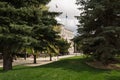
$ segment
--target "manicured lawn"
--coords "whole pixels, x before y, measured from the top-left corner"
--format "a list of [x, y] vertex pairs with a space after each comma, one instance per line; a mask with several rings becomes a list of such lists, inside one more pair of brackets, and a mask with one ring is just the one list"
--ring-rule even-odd
[[74, 58], [69, 58], [61, 60], [56, 62], [41, 66], [35, 67], [30, 67], [18, 66], [14, 67], [14, 70], [6, 72], [2, 72], [2, 69], [0, 72], [0, 80], [120, 80], [120, 71], [118, 70], [105, 70], [97, 69], [90, 67], [85, 64], [84, 63], [84, 59], [79, 57], [72, 57]]

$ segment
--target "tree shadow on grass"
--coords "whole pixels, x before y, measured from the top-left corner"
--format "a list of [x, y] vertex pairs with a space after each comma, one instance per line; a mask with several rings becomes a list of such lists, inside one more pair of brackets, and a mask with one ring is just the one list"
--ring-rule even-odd
[[1, 69], [3, 68], [0, 68], [0, 73], [1, 73], [5, 72]]
[[85, 59], [83, 58], [67, 58], [69, 59], [65, 59], [55, 62], [45, 65], [34, 67], [35, 68], [55, 68], [53, 69], [61, 68], [61, 69], [70, 71], [81, 72], [85, 71], [90, 72], [96, 74], [97, 73], [101, 73], [106, 72], [111, 70], [98, 69], [94, 68], [93, 68], [89, 66], [86, 64], [85, 63]]
[[106, 80], [120, 80], [120, 76], [108, 76], [107, 75]]
[[[111, 75], [111, 70], [98, 69], [91, 67], [86, 64], [85, 63], [86, 59], [78, 57], [77, 58], [75, 57], [76, 58], [72, 57], [74, 58], [69, 58], [60, 60], [55, 62], [43, 65], [34, 67], [29, 67], [21, 65], [22, 66], [18, 65], [20, 66], [15, 66], [11, 72], [10, 70], [10, 75], [12, 71], [12, 74], [20, 71], [20, 73], [22, 73], [27, 72], [29, 76], [29, 73], [33, 73], [34, 76], [34, 73], [38, 72], [37, 75], [38, 74], [47, 74], [46, 70], [47, 72], [48, 70], [48, 72], [52, 70], [53, 70], [53, 74], [57, 74], [61, 75], [63, 74], [67, 74], [70, 73], [71, 75], [77, 72], [77, 76], [80, 75], [81, 77], [81, 74], [85, 74], [82, 76], [85, 77], [87, 79], [86, 77], [91, 77], [92, 75], [93, 80], [120, 80], [120, 76], [116, 75], [116, 72], [114, 75], [116, 76], [113, 76], [113, 72]], [[0, 70], [0, 74], [3, 73], [4, 73], [1, 68]], [[60, 70], [64, 71], [62, 72], [64, 73], [60, 74], [59, 73]], [[99, 79], [99, 77], [102, 77], [102, 79]], [[39, 70], [41, 72], [39, 73], [39, 72]], [[94, 76], [97, 75], [99, 76]], [[87, 76], [86, 74], [87, 72]], [[118, 72], [119, 74], [119, 71]]]
[[[43, 69], [47, 68], [51, 68], [54, 69], [61, 68], [63, 70], [72, 71], [77, 72], [81, 72], [85, 71], [89, 72], [93, 74], [96, 74], [97, 72], [97, 74], [109, 71], [110, 70], [96, 69], [91, 67], [86, 64], [85, 63], [85, 59], [83, 58], [67, 58], [69, 59], [64, 59], [51, 63], [40, 66], [32, 67], [19, 66], [13, 67], [15, 68], [11, 71], [21, 70], [25, 70], [25, 69], [29, 70], [27, 69], [31, 70], [35, 68], [38, 69], [45, 68]], [[0, 70], [0, 73], [4, 71]]]
[[16, 66], [14, 66], [12, 70], [7, 71], [3, 71], [2, 67], [1, 69], [0, 67], [0, 73], [3, 73], [13, 71], [20, 70], [18, 71], [28, 69], [33, 69], [35, 67], [30, 67], [19, 65]]

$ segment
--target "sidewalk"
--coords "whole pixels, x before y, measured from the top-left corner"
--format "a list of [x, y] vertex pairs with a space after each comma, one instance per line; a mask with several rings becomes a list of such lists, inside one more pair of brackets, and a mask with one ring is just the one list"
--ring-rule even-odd
[[[14, 60], [13, 65], [14, 66], [18, 65], [29, 66], [38, 66], [50, 63], [57, 61], [63, 58], [72, 57], [77, 55], [74, 54], [72, 55], [67, 55], [63, 56], [55, 57], [52, 58], [52, 61], [49, 61], [49, 57], [44, 58], [42, 57], [37, 58], [37, 64], [33, 64], [33, 58], [27, 58], [25, 61], [23, 58], [19, 58], [16, 60]], [[3, 60], [0, 60], [0, 66], [1, 68], [3, 64]]]

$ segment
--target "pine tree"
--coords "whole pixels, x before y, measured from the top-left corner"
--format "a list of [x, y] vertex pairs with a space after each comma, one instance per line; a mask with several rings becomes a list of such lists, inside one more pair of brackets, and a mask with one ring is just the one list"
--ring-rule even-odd
[[0, 0], [0, 52], [4, 53], [3, 54], [3, 70], [11, 70], [12, 68], [12, 54], [17, 52], [19, 50], [24, 47], [29, 46], [33, 43], [37, 42], [37, 40], [33, 37], [33, 33], [31, 32], [35, 26], [35, 25], [37, 26], [42, 24], [41, 20], [40, 22], [40, 17], [37, 16], [40, 15], [41, 7], [41, 6], [46, 4], [51, 0], [28, 0], [30, 1], [22, 0]]
[[65, 55], [69, 53], [68, 49], [70, 48], [71, 43], [68, 43], [68, 41], [62, 38], [60, 39], [59, 39], [57, 43], [59, 48], [59, 51], [61, 55]]
[[54, 12], [48, 12], [48, 9], [44, 9], [46, 10], [43, 10], [41, 20], [40, 20], [42, 24], [38, 25], [35, 26], [33, 30], [34, 34], [33, 36], [37, 41], [37, 43], [33, 43], [32, 45], [34, 49], [34, 50], [41, 51], [45, 51], [46, 53], [46, 50], [49, 56], [50, 54], [50, 59], [55, 53], [56, 55], [57, 46], [56, 48], [57, 44], [56, 46], [57, 39], [59, 38], [58, 32], [54, 31], [54, 26], [57, 25], [57, 21], [55, 20], [55, 16], [57, 16], [61, 14], [62, 13]]
[[120, 48], [119, 50], [120, 44], [120, 11], [120, 1], [118, 0], [77, 0], [77, 4], [82, 6], [80, 7], [82, 8], [79, 9], [83, 11], [79, 17], [77, 17], [79, 20], [80, 24], [78, 28], [78, 33], [80, 34], [79, 36], [79, 40], [82, 45], [82, 49], [84, 54], [92, 55], [92, 57], [96, 60], [102, 61], [103, 63], [107, 63], [110, 61], [108, 60], [113, 60], [116, 55], [120, 53]]

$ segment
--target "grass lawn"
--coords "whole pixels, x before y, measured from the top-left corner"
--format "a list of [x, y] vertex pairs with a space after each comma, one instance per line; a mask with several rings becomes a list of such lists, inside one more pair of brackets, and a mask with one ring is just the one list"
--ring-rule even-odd
[[14, 70], [6, 72], [2, 72], [2, 69], [0, 69], [1, 70], [0, 73], [0, 80], [120, 80], [120, 70], [105, 70], [97, 69], [90, 67], [85, 64], [84, 63], [85, 60], [83, 58], [77, 57], [73, 57], [71, 58], [63, 59], [59, 61], [55, 62], [49, 64], [36, 67], [32, 67], [18, 66], [14, 67]]

